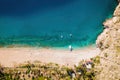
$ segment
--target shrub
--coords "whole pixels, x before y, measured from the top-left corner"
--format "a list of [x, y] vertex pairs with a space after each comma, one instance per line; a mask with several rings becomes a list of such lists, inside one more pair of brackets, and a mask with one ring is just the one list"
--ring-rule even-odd
[[[21, 77], [26, 79], [24, 80], [30, 80], [30, 78], [33, 80], [72, 80], [70, 79], [77, 80], [93, 80], [95, 79], [95, 75], [94, 66], [93, 67], [92, 69], [87, 69], [83, 63], [84, 62], [80, 62], [79, 66], [75, 66], [74, 68], [64, 67], [66, 66], [60, 66], [57, 64], [49, 63], [51, 64], [41, 64], [40, 62], [38, 66], [38, 62], [36, 66], [36, 64], [31, 64], [31, 63], [23, 65], [20, 65], [20, 67], [17, 67], [13, 69], [11, 68], [4, 68], [6, 71], [1, 72], [0, 75], [0, 80], [17, 80], [21, 79]], [[99, 62], [99, 58], [98, 57], [92, 60], [96, 61], [94, 62]], [[19, 70], [21, 73], [20, 75], [18, 72]], [[23, 75], [21, 74], [24, 74], [24, 77], [22, 77]], [[28, 77], [28, 75], [31, 76], [31, 77]], [[93, 64], [91, 64], [93, 65], [95, 65]], [[74, 77], [73, 75], [74, 73]], [[8, 72], [7, 70], [8, 69]], [[80, 73], [82, 74], [79, 74]]]

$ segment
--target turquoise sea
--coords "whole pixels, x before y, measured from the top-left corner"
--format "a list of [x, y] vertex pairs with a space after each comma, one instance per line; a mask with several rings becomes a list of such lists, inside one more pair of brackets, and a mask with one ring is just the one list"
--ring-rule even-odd
[[77, 47], [81, 47], [86, 46], [93, 44], [95, 44], [95, 41], [98, 35], [102, 32], [103, 28], [102, 24], [105, 19], [112, 15], [113, 12], [117, 4], [116, 0], [0, 0], [0, 45], [3, 46], [16, 45], [20, 45], [24, 46], [26, 45], [30, 46], [49, 47], [66, 47], [70, 45]]

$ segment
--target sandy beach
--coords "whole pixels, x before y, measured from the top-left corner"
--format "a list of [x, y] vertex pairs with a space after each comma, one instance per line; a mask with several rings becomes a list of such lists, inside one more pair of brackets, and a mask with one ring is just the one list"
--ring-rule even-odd
[[1, 64], [6, 67], [15, 67], [13, 66], [21, 63], [25, 63], [23, 62], [28, 61], [32, 62], [37, 60], [38, 61], [45, 63], [51, 63], [49, 62], [56, 63], [61, 65], [65, 65], [72, 66], [77, 65], [80, 61], [84, 59], [88, 59], [96, 56], [99, 54], [99, 49], [90, 46], [90, 47], [83, 48], [81, 49], [82, 48], [78, 49], [74, 49], [71, 53], [68, 48], [68, 51], [67, 49], [65, 50], [58, 49], [42, 48], [23, 48], [25, 47], [19, 48], [0, 48], [0, 64]]

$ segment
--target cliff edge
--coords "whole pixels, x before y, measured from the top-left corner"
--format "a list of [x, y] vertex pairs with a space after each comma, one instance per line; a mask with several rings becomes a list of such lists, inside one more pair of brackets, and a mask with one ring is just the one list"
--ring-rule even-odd
[[104, 27], [104, 31], [99, 35], [97, 40], [96, 42], [98, 48], [99, 46], [100, 51], [101, 49], [100, 58], [100, 65], [97, 65], [97, 68], [99, 68], [99, 74], [97, 76], [97, 80], [120, 80], [120, 3], [116, 8], [115, 10], [112, 18], [108, 19], [103, 23]]

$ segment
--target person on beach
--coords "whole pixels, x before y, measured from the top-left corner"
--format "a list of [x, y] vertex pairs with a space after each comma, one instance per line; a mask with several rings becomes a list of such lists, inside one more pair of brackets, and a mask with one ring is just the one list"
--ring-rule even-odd
[[73, 49], [71, 45], [69, 45], [69, 50], [72, 51]]

